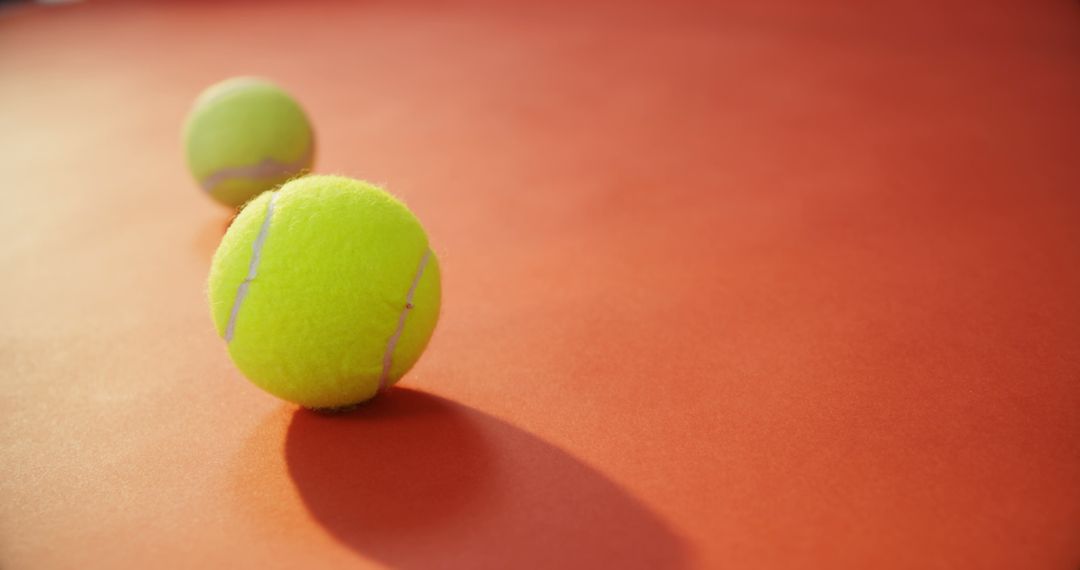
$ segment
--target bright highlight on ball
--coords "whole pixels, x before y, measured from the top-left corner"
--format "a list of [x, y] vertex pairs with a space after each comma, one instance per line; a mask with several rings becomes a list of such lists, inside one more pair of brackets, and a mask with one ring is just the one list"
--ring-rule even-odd
[[245, 206], [226, 233], [212, 261], [209, 279], [209, 297], [213, 320], [238, 368], [255, 384], [278, 397], [311, 408], [338, 408], [362, 402], [398, 381], [419, 359], [437, 323], [440, 305], [440, 269], [421, 224], [401, 202], [375, 186], [345, 177], [314, 175], [295, 179], [274, 192], [266, 192]]
[[239, 207], [256, 196], [310, 170], [314, 161], [314, 134], [308, 119], [299, 104], [287, 93], [272, 83], [256, 78], [240, 77], [227, 80], [207, 88], [196, 100], [185, 125], [184, 140], [189, 168], [197, 181], [210, 196], [228, 206]]

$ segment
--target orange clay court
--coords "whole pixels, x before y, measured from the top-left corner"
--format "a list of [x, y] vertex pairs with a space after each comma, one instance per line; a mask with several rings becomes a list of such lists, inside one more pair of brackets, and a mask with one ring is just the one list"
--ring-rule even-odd
[[[58, 4], [0, 3], [0, 257], [0, 569], [88, 568], [1075, 569], [1080, 564], [1080, 4], [1068, 0], [1001, 1], [449, 2], [88, 2]], [[350, 414], [323, 416], [273, 398], [243, 379], [212, 323], [206, 297], [209, 263], [232, 215], [204, 195], [185, 167], [180, 129], [195, 96], [206, 86], [236, 74], [269, 77], [294, 95], [310, 116], [317, 140], [315, 171], [371, 180], [403, 199], [424, 224], [442, 267], [442, 314], [427, 351], [398, 385]]]

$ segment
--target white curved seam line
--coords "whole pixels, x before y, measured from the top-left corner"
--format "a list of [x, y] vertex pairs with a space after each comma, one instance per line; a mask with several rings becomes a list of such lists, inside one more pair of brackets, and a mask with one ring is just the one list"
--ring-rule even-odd
[[268, 157], [255, 164], [232, 167], [226, 167], [213, 172], [201, 180], [200, 184], [206, 192], [212, 192], [218, 185], [231, 179], [240, 178], [252, 178], [259, 179], [272, 178], [293, 173], [309, 164], [314, 154], [314, 145], [312, 140], [301, 157], [291, 162], [280, 162]]
[[242, 304], [247, 294], [250, 283], [256, 278], [262, 250], [267, 237], [277, 195], [276, 193], [271, 193], [265, 216], [256, 239], [253, 244], [253, 251], [249, 266], [247, 277], [239, 286], [234, 300], [225, 334], [225, 340], [230, 343], [234, 335], [237, 318]]
[[422, 276], [431, 254], [431, 250], [429, 248], [425, 253], [420, 262], [418, 268], [406, 297], [406, 303], [399, 316], [397, 327], [395, 331], [389, 340], [384, 354], [382, 371], [379, 382], [379, 391], [384, 390], [388, 381], [390, 370], [392, 366], [394, 352], [402, 334], [406, 321], [407, 316], [413, 307], [412, 302]]

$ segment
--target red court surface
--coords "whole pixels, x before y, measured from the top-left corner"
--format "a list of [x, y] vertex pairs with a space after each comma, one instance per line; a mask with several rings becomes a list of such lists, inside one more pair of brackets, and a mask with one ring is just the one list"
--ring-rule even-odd
[[[56, 6], [0, 5], [0, 166], [4, 179], [0, 226], [0, 568], [792, 568], [1077, 569], [1080, 556], [1080, 4], [1073, 1], [769, 2], [645, 2], [89, 2]], [[318, 136], [317, 171], [371, 179], [403, 198], [424, 222], [442, 262], [443, 317], [427, 352], [401, 386], [346, 417], [318, 416], [267, 396], [239, 376], [211, 323], [205, 293], [208, 263], [230, 215], [201, 194], [184, 165], [179, 130], [191, 101], [205, 85], [239, 73], [266, 76], [293, 91], [312, 117]]]

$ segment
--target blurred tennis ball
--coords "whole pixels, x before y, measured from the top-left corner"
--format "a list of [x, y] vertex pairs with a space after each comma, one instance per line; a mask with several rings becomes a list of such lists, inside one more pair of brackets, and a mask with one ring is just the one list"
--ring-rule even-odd
[[248, 77], [237, 77], [212, 85], [199, 95], [187, 118], [184, 130], [184, 141], [189, 169], [206, 192], [217, 201], [228, 206], [239, 207], [260, 194], [310, 170], [314, 161], [314, 134], [308, 118], [296, 100], [279, 87], [263, 79]]

